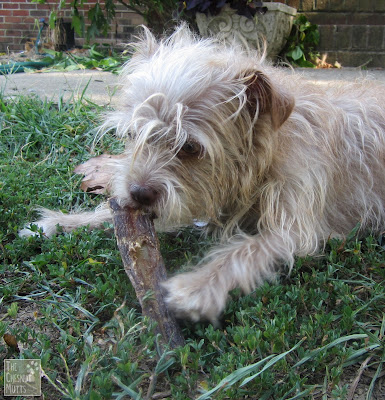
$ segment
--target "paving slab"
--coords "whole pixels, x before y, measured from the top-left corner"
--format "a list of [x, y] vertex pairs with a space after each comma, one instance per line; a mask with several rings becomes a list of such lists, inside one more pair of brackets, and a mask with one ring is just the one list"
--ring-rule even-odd
[[304, 76], [304, 78], [321, 83], [337, 81], [354, 81], [358, 79], [364, 79], [377, 80], [385, 83], [385, 69], [365, 69], [367, 70], [356, 68], [338, 68], [323, 69], [303, 68], [299, 68], [294, 70], [296, 71]]
[[115, 74], [107, 72], [95, 70], [81, 70], [81, 71], [30, 73], [21, 73], [4, 75], [0, 75], [0, 92], [7, 96], [13, 97], [19, 95], [37, 95], [42, 98], [46, 98], [53, 101], [57, 101], [61, 96], [65, 102], [82, 96], [97, 104], [103, 106], [116, 104], [117, 100], [116, 92], [120, 86], [119, 83], [119, 77]]
[[[80, 70], [82, 71], [56, 72], [18, 73], [11, 75], [0, 75], [0, 90], [5, 96], [28, 95], [35, 94], [56, 101], [61, 97], [66, 101], [80, 97], [84, 93], [84, 97], [102, 106], [110, 105], [114, 107], [117, 103], [118, 97], [116, 94], [120, 87], [119, 82], [119, 77], [112, 73], [94, 70]], [[355, 68], [327, 69], [308, 69], [300, 68], [295, 71], [299, 73], [306, 79], [322, 84], [338, 80], [345, 80], [350, 81], [364, 78], [377, 80], [385, 83], [385, 69], [376, 69], [362, 70]]]

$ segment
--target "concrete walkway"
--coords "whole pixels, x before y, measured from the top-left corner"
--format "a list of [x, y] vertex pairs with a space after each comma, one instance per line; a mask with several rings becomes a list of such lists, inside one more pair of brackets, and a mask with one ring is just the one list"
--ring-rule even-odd
[[[0, 75], [0, 91], [7, 96], [24, 95], [28, 95], [35, 94], [56, 101], [61, 95], [65, 101], [75, 97], [80, 97], [84, 91], [84, 97], [101, 106], [110, 105], [114, 106], [118, 103], [116, 93], [119, 88], [119, 80], [118, 76], [110, 73], [93, 70], [81, 70], [83, 71], [32, 73], [19, 73], [11, 75]], [[340, 80], [346, 80], [350, 81], [362, 78], [366, 78], [381, 81], [385, 84], [385, 69], [361, 70], [354, 68], [342, 68], [340, 69], [296, 69], [298, 73], [302, 74], [304, 78], [323, 84], [331, 81]]]
[[0, 91], [6, 96], [27, 95], [31, 95], [35, 94], [43, 98], [45, 97], [50, 100], [57, 101], [61, 96], [65, 101], [82, 96], [83, 92], [85, 98], [101, 106], [108, 105], [115, 105], [117, 99], [116, 92], [119, 87], [118, 76], [112, 73], [93, 70], [81, 70], [68, 72], [20, 73], [9, 75], [0, 75]]

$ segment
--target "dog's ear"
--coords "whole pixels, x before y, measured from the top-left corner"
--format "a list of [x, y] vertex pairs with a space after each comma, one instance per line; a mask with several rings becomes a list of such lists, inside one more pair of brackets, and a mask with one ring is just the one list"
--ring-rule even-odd
[[270, 80], [264, 73], [257, 71], [253, 71], [244, 75], [244, 82], [247, 86], [246, 93], [249, 105], [255, 111], [257, 106], [259, 115], [270, 113], [273, 128], [276, 130], [288, 119], [295, 105], [294, 97], [272, 84]]

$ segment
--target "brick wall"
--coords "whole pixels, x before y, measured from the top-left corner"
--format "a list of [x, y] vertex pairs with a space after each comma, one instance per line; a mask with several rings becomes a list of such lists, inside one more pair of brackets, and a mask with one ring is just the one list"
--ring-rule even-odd
[[[26, 42], [36, 39], [39, 29], [35, 22], [43, 18], [48, 22], [50, 13], [58, 5], [58, 0], [48, 0], [46, 4], [35, 4], [30, 2], [30, 0], [0, 0], [0, 52], [24, 51]], [[117, 6], [116, 13], [116, 17], [111, 27], [110, 32], [106, 39], [103, 35], [96, 40], [100, 43], [106, 42], [116, 46], [131, 39], [132, 34], [135, 30], [135, 27], [143, 23], [143, 19], [139, 16], [129, 11], [122, 6]], [[62, 17], [65, 22], [71, 22], [70, 10], [59, 12], [58, 16]], [[44, 29], [44, 35], [45, 41], [49, 43], [51, 33], [49, 29]], [[81, 11], [84, 15], [89, 8], [91, 3], [95, 3], [98, 0], [90, 0]], [[76, 37], [75, 40], [76, 45], [82, 45], [84, 40]]]
[[[331, 63], [338, 61], [344, 66], [359, 66], [365, 64], [369, 67], [385, 67], [385, 0], [277, 0], [296, 8], [307, 16], [310, 21], [319, 25], [320, 35], [320, 43], [319, 50], [322, 54], [327, 53], [327, 61]], [[0, 0], [0, 52], [23, 50], [26, 41], [36, 38], [39, 29], [34, 25], [35, 21], [45, 17], [47, 22], [50, 10], [54, 8], [59, 0], [49, 0], [46, 5], [33, 4], [28, 0]], [[115, 20], [112, 25], [108, 39], [98, 38], [97, 42], [107, 42], [116, 45], [129, 41], [136, 26], [144, 22], [141, 17], [118, 6]], [[68, 11], [61, 14], [66, 22], [70, 20]], [[76, 44], [81, 45], [84, 41], [76, 37]]]
[[282, 2], [297, 8], [299, 12], [305, 14], [311, 22], [319, 25], [320, 37], [319, 52], [328, 54], [327, 61], [333, 63], [338, 60], [343, 66], [357, 66], [366, 65], [370, 67], [376, 67], [385, 68], [385, 0], [287, 0]]

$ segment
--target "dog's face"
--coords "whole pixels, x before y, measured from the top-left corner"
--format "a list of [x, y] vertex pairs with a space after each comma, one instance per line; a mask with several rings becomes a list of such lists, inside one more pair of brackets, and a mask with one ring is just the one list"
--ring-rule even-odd
[[153, 212], [167, 225], [189, 224], [195, 219], [210, 221], [218, 225], [253, 206], [256, 194], [256, 188], [269, 155], [264, 153], [264, 135], [273, 135], [288, 117], [293, 107], [293, 100], [285, 94], [280, 92], [260, 69], [259, 61], [209, 40], [203, 41], [196, 40], [186, 28], [182, 28], [166, 41], [158, 43], [147, 30], [146, 37], [137, 45], [137, 52], [126, 66], [122, 110], [109, 115], [107, 124], [116, 128], [118, 134], [127, 140], [127, 157], [119, 165], [114, 184], [114, 195], [134, 207], [143, 207]]

